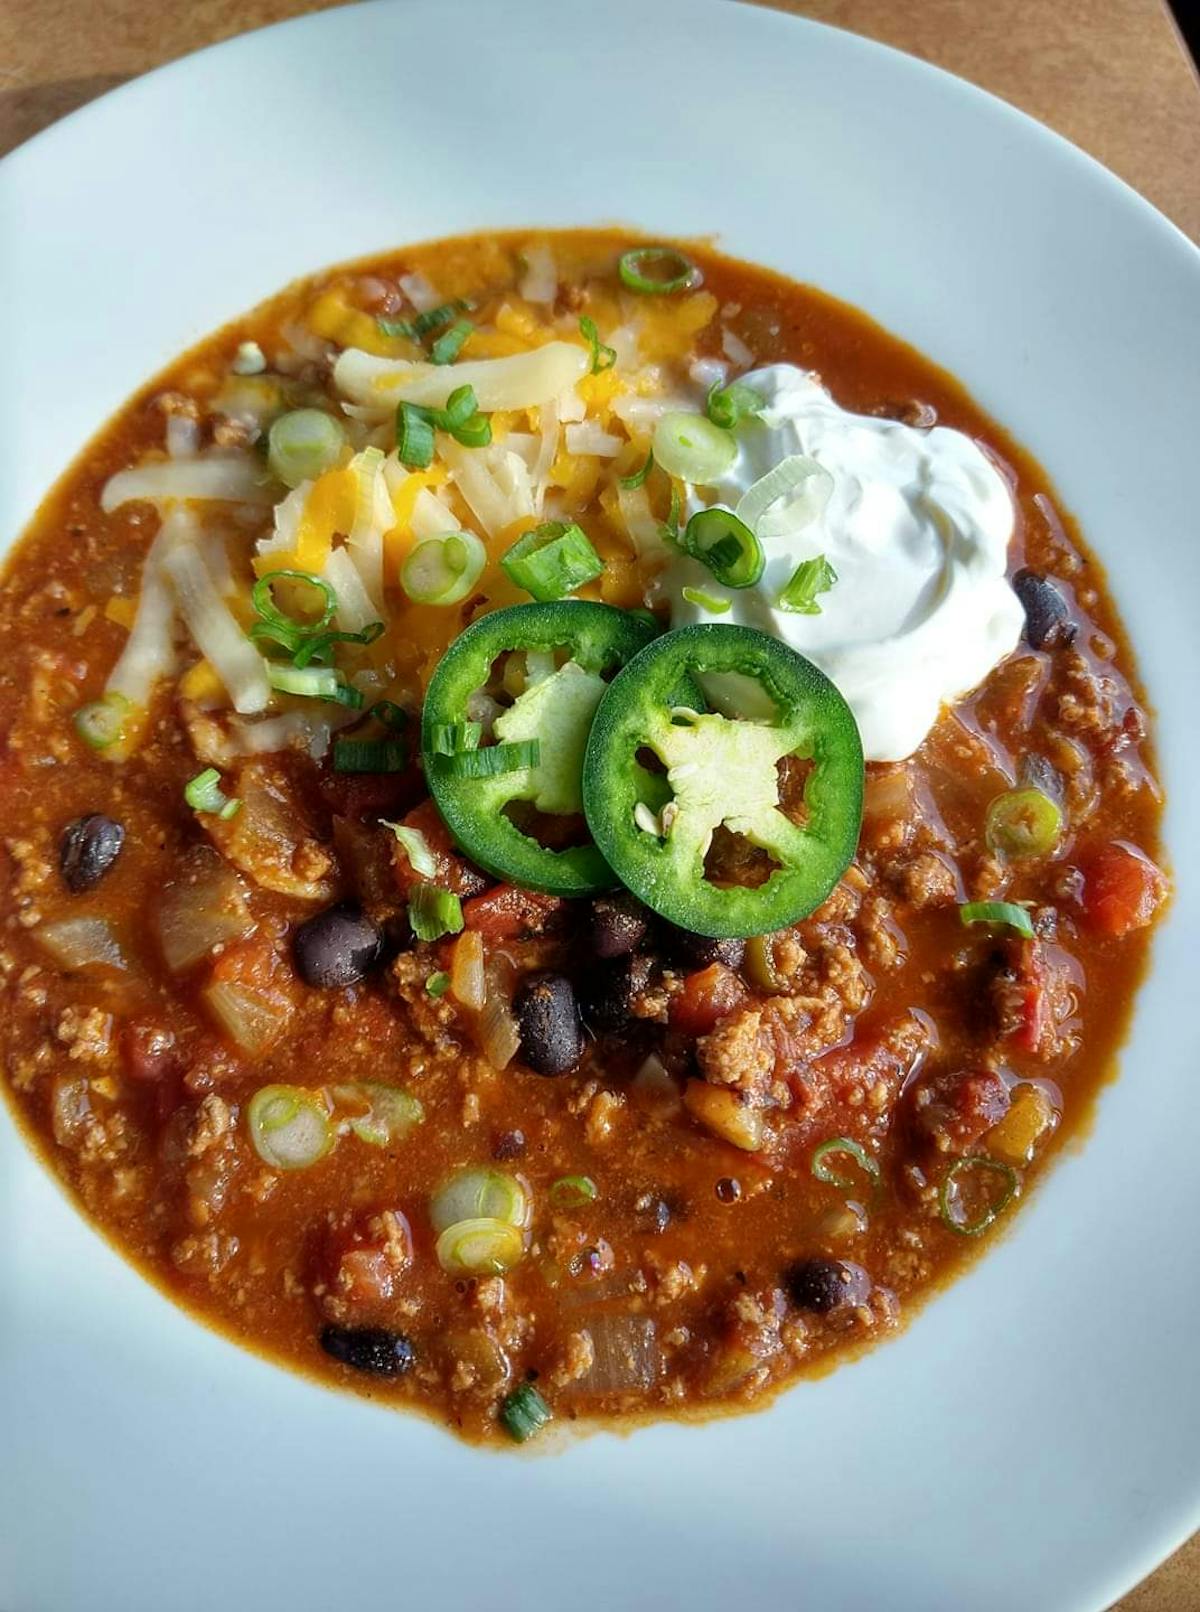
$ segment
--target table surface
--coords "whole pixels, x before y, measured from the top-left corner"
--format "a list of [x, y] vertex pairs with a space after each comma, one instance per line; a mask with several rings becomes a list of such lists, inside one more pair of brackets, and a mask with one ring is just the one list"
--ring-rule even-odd
[[[1160, 0], [943, 0], [767, 0], [791, 11], [874, 37], [949, 69], [1017, 105], [1086, 149], [1142, 193], [1196, 241], [1200, 241], [1200, 80]], [[164, 7], [153, 0], [5, 0], [0, 10], [0, 154], [107, 90], [163, 62], [254, 27], [323, 7], [312, 0], [194, 0]], [[1120, 1612], [1200, 1612], [1200, 1541], [1200, 1534], [1120, 1604]]]

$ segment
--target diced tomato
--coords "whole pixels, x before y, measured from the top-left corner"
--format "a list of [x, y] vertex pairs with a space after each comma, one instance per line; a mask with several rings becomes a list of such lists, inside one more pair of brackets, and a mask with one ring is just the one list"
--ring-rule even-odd
[[494, 941], [525, 938], [542, 933], [566, 907], [561, 897], [504, 884], [464, 903], [463, 914], [466, 929], [478, 931], [487, 941]]
[[1090, 926], [1101, 935], [1119, 937], [1151, 924], [1167, 894], [1166, 879], [1153, 861], [1137, 848], [1124, 842], [1115, 841], [1101, 847], [1082, 860], [1081, 867], [1084, 877], [1083, 912]]
[[451, 838], [432, 800], [427, 799], [404, 816], [403, 825], [421, 832], [433, 857], [435, 868], [434, 875], [420, 874], [414, 870], [402, 845], [397, 840], [393, 849], [393, 865], [398, 883], [405, 893], [416, 883], [429, 882], [465, 898], [481, 895], [490, 881], [455, 851]]
[[914, 1129], [923, 1139], [956, 1152], [966, 1151], [1007, 1113], [1010, 1096], [1005, 1082], [997, 1072], [985, 1070], [963, 1071], [942, 1071], [918, 1082], [905, 1097], [911, 1106]]
[[670, 1023], [673, 1029], [690, 1036], [709, 1035], [719, 1020], [747, 1000], [746, 988], [738, 975], [725, 965], [718, 962], [687, 976], [682, 992], [671, 1000]]
[[385, 818], [394, 821], [423, 793], [423, 781], [416, 769], [411, 767], [399, 774], [324, 774], [321, 780], [322, 795], [335, 813], [356, 822]]
[[1047, 1028], [1048, 1003], [1046, 971], [1042, 949], [1036, 941], [1020, 941], [1013, 944], [1012, 951], [1016, 965], [1002, 987], [1006, 1020], [1002, 1022], [1002, 1030], [1015, 1047], [1035, 1054], [1040, 1047]]

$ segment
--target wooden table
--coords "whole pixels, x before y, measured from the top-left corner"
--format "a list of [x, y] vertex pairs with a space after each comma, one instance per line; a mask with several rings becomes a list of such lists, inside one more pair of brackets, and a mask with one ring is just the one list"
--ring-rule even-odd
[[[1144, 194], [1196, 241], [1200, 241], [1200, 83], [1161, 0], [766, 0], [787, 9], [880, 39], [959, 74], [1010, 101], [1077, 142]], [[0, 154], [96, 96], [167, 60], [249, 29], [323, 7], [319, 0], [207, 0], [163, 5], [160, 0], [4, 0], [0, 10]], [[1200, 1534], [1119, 1605], [1122, 1612], [1200, 1612]]]

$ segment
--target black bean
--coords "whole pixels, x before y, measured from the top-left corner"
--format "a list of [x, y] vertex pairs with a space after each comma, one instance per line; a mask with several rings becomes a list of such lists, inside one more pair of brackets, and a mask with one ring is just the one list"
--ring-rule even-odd
[[598, 958], [609, 959], [624, 956], [636, 950], [644, 938], [648, 928], [648, 915], [645, 908], [628, 892], [619, 892], [596, 898], [591, 907], [591, 939], [592, 949]]
[[583, 1014], [588, 1023], [598, 1032], [618, 1032], [634, 1018], [633, 1003], [647, 989], [656, 965], [653, 958], [643, 953], [595, 964], [588, 972], [583, 985]]
[[383, 936], [378, 924], [352, 906], [340, 905], [328, 909], [303, 923], [296, 931], [293, 942], [294, 959], [300, 976], [310, 985], [326, 988], [347, 986], [361, 980], [379, 960], [383, 946]]
[[102, 814], [88, 814], [72, 822], [64, 829], [60, 843], [60, 867], [65, 883], [72, 892], [78, 893], [93, 887], [113, 865], [123, 846], [125, 831], [120, 823]]
[[810, 1258], [794, 1264], [784, 1275], [784, 1286], [795, 1307], [824, 1315], [844, 1304], [862, 1304], [870, 1292], [870, 1279], [861, 1267], [847, 1262], [825, 1258]]
[[743, 939], [706, 937], [672, 926], [667, 926], [667, 943], [672, 960], [690, 968], [697, 969], [719, 962], [733, 969], [739, 968], [744, 957], [746, 944]]
[[322, 1329], [319, 1340], [323, 1350], [338, 1361], [357, 1370], [383, 1376], [396, 1376], [406, 1373], [414, 1364], [414, 1351], [411, 1341], [404, 1335], [381, 1328], [340, 1326], [329, 1324]]
[[566, 1073], [578, 1063], [584, 1048], [583, 1034], [573, 985], [563, 974], [544, 972], [529, 976], [521, 985], [514, 1000], [514, 1008], [520, 1032], [520, 1054], [524, 1062], [537, 1074], [551, 1076]]
[[1067, 603], [1059, 589], [1042, 575], [1026, 567], [1014, 575], [1012, 585], [1024, 609], [1026, 619], [1025, 638], [1034, 649], [1049, 649], [1068, 643], [1074, 638], [1076, 629], [1069, 619]]

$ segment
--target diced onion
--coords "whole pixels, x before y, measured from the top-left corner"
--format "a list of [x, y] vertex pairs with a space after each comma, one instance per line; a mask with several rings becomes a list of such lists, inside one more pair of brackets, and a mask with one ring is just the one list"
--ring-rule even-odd
[[268, 993], [238, 982], [219, 980], [207, 986], [201, 993], [204, 1002], [219, 1025], [239, 1049], [253, 1056], [261, 1055], [282, 1032], [290, 1018], [291, 1010], [287, 1002], [274, 993]]
[[163, 892], [157, 916], [159, 938], [165, 961], [172, 974], [183, 972], [213, 952], [215, 948], [246, 936], [255, 926], [246, 904], [241, 883], [233, 869], [210, 851], [196, 856], [177, 881], [168, 884]]
[[345, 444], [345, 430], [336, 418], [320, 409], [304, 408], [280, 415], [270, 427], [268, 442], [268, 464], [274, 475], [293, 490], [305, 481], [314, 480], [337, 463]]
[[260, 1088], [251, 1099], [247, 1115], [247, 1124], [254, 1147], [264, 1161], [274, 1169], [291, 1170], [310, 1167], [326, 1155], [334, 1145], [335, 1135], [322, 1095], [293, 1086], [275, 1084]]
[[404, 852], [414, 872], [424, 879], [435, 879], [438, 872], [438, 865], [426, 837], [422, 831], [397, 823], [381, 820], [382, 825], [390, 828]]
[[482, 936], [477, 931], [465, 930], [454, 943], [451, 964], [451, 991], [456, 1000], [470, 1011], [479, 1012], [484, 1004], [486, 990], [484, 968], [484, 952]]
[[266, 664], [223, 601], [200, 554], [192, 546], [180, 545], [171, 548], [163, 559], [163, 567], [174, 585], [180, 610], [198, 647], [227, 689], [235, 709], [244, 715], [259, 712], [268, 704], [271, 693]]
[[524, 1239], [519, 1231], [498, 1219], [476, 1218], [451, 1225], [438, 1237], [435, 1250], [437, 1259], [443, 1270], [452, 1275], [500, 1275], [519, 1263], [524, 1253]]
[[490, 1066], [497, 1070], [505, 1069], [519, 1050], [520, 1034], [512, 1008], [515, 972], [511, 959], [504, 953], [495, 953], [485, 964], [486, 995], [484, 1005], [479, 1017], [477, 1031], [480, 1050]]
[[580, 423], [566, 425], [565, 434], [567, 451], [576, 455], [591, 455], [608, 458], [615, 457], [625, 445], [625, 439], [604, 431], [596, 421], [587, 421]]
[[127, 967], [127, 962], [109, 921], [98, 917], [79, 916], [40, 924], [34, 931], [35, 938], [52, 957], [64, 967], [71, 969], [100, 964], [123, 970]]
[[448, 366], [380, 358], [350, 347], [337, 358], [333, 379], [339, 391], [351, 401], [387, 413], [401, 400], [427, 406], [444, 407], [452, 390], [471, 385], [480, 411], [516, 410], [542, 406], [581, 379], [589, 366], [589, 354], [577, 344], [553, 340], [533, 350], [501, 358], [474, 360]]
[[518, 287], [521, 296], [527, 301], [539, 304], [552, 304], [557, 296], [558, 278], [554, 257], [546, 243], [537, 243], [524, 250], [525, 270]]
[[833, 479], [829, 472], [815, 460], [803, 455], [789, 455], [757, 481], [741, 496], [734, 511], [735, 515], [760, 537], [783, 536], [803, 529], [823, 513], [833, 490]]
[[724, 328], [722, 332], [722, 348], [727, 358], [736, 365], [742, 368], [748, 368], [754, 363], [754, 354], [744, 341], [728, 328]]
[[272, 484], [259, 462], [246, 456], [216, 456], [206, 458], [153, 461], [115, 474], [102, 489], [100, 500], [102, 510], [107, 513], [130, 501], [141, 500], [156, 502], [212, 500], [267, 504], [275, 502]]
[[416, 271], [411, 274], [400, 276], [398, 282], [400, 289], [418, 313], [427, 312], [441, 305], [444, 300], [423, 273]]
[[661, 1367], [655, 1321], [649, 1317], [614, 1313], [601, 1313], [587, 1319], [587, 1330], [592, 1342], [593, 1357], [588, 1370], [567, 1387], [567, 1392], [579, 1395], [602, 1395], [648, 1389], [657, 1380]]
[[433, 1195], [430, 1202], [430, 1218], [434, 1230], [439, 1233], [454, 1224], [482, 1218], [501, 1222], [520, 1231], [526, 1228], [532, 1215], [530, 1195], [521, 1181], [506, 1172], [482, 1169], [467, 1169], [454, 1174]]
[[730, 469], [737, 455], [737, 446], [731, 434], [714, 425], [702, 415], [678, 412], [663, 414], [656, 424], [652, 444], [655, 460], [667, 473], [694, 484], [710, 484], [717, 481]]

